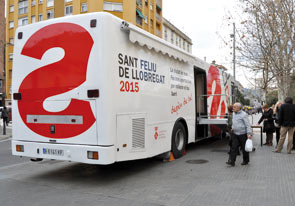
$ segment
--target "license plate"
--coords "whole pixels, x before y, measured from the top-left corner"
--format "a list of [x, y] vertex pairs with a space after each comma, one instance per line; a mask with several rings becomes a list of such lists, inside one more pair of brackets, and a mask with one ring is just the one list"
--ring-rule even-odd
[[64, 151], [60, 149], [53, 149], [47, 148], [43, 148], [43, 154], [48, 155], [60, 156], [64, 156]]

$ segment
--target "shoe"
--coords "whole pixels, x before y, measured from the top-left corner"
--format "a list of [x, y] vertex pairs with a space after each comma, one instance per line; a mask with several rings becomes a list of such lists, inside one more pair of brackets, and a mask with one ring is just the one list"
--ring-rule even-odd
[[253, 146], [252, 152], [255, 152], [256, 150], [255, 146], [254, 148]]
[[291, 150], [290, 152], [288, 152], [286, 153], [291, 154]]
[[263, 145], [268, 145], [268, 143], [264, 143]]
[[280, 151], [276, 150], [271, 151], [275, 153], [280, 153]]
[[235, 166], [235, 163], [230, 161], [227, 161], [226, 164], [231, 166]]
[[292, 150], [295, 150], [295, 147], [293, 147]]
[[243, 165], [247, 165], [248, 163], [249, 162], [244, 162], [244, 161], [240, 164]]
[[269, 143], [268, 146], [273, 146], [273, 143]]

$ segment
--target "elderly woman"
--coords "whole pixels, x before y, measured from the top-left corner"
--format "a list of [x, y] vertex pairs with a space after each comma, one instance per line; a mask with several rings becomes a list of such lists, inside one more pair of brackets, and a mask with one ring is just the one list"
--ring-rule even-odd
[[274, 121], [273, 116], [273, 110], [266, 104], [265, 103], [262, 107], [263, 111], [262, 115], [258, 123], [259, 125], [263, 120], [263, 132], [266, 133], [266, 143], [264, 145], [272, 146], [273, 144], [273, 134], [275, 131]]

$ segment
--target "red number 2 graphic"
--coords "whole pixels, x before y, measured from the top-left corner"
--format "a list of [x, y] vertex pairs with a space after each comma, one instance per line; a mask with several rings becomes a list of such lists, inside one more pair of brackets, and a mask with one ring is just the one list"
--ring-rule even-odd
[[[88, 101], [72, 99], [69, 105], [65, 110], [58, 112], [48, 112], [43, 107], [43, 103], [46, 98], [67, 92], [77, 87], [86, 81], [86, 75], [89, 56], [93, 45], [93, 39], [85, 29], [78, 25], [70, 23], [60, 23], [47, 26], [39, 30], [30, 37], [23, 48], [21, 54], [30, 57], [35, 58], [40, 60], [45, 52], [50, 49], [56, 47], [64, 49], [65, 54], [63, 59], [57, 62], [38, 68], [25, 77], [20, 86], [19, 91], [22, 95], [22, 99], [18, 101], [18, 106], [21, 117], [26, 126], [36, 133], [46, 137], [55, 138], [67, 138], [79, 135], [91, 127], [95, 120], [92, 110]], [[55, 134], [50, 134], [50, 123], [46, 123], [40, 124], [27, 122], [27, 115], [75, 115], [82, 116], [83, 120], [83, 124], [55, 124]]]

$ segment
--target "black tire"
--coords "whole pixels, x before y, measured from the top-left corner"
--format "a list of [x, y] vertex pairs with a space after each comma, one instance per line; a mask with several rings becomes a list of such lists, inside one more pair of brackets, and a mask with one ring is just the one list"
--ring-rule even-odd
[[172, 146], [171, 150], [175, 159], [182, 157], [184, 153], [187, 142], [187, 136], [185, 128], [183, 124], [179, 122], [177, 122], [174, 126], [172, 134]]

